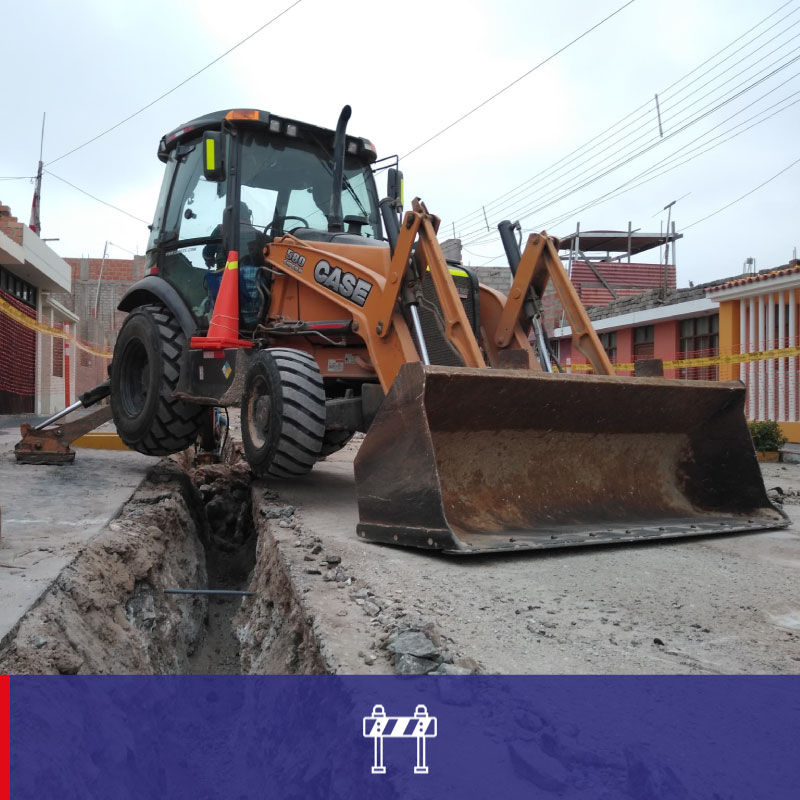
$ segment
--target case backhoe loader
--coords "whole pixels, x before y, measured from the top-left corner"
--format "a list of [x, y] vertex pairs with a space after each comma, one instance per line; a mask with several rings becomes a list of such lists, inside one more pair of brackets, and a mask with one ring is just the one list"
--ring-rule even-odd
[[[768, 502], [745, 422], [742, 384], [616, 377], [561, 264], [554, 241], [545, 234], [531, 236], [521, 253], [509, 222], [499, 226], [515, 281], [507, 297], [479, 284], [469, 268], [446, 262], [435, 236], [439, 222], [419, 200], [403, 215], [400, 171], [389, 169], [389, 196], [379, 203], [374, 177], [377, 154], [370, 141], [345, 134], [350, 108], [345, 106], [335, 132], [258, 110], [228, 110], [198, 118], [163, 137], [157, 155], [167, 165], [147, 251], [147, 276], [128, 291], [118, 308], [129, 313], [117, 339], [111, 370], [111, 407], [118, 432], [127, 446], [147, 454], [166, 454], [186, 448], [208, 427], [212, 406], [241, 405], [243, 444], [248, 463], [258, 475], [294, 479], [310, 471], [318, 459], [342, 447], [356, 431], [369, 431], [354, 462], [360, 517], [357, 534], [365, 539], [463, 553], [626, 541], [781, 527], [787, 519]], [[575, 345], [590, 358], [595, 375], [556, 375], [540, 320], [541, 295], [552, 280], [572, 326]]]

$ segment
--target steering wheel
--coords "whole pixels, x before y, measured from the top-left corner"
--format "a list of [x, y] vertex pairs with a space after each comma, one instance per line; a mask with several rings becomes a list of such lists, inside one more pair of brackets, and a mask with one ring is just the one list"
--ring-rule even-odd
[[[282, 219], [282, 223], [284, 226], [287, 220], [294, 220], [298, 221], [302, 223], [305, 228], [309, 227], [307, 220], [298, 216], [288, 215]], [[264, 235], [268, 236], [272, 235], [268, 232], [276, 225], [276, 221], [268, 223], [264, 230]], [[285, 227], [283, 232], [286, 233]]]

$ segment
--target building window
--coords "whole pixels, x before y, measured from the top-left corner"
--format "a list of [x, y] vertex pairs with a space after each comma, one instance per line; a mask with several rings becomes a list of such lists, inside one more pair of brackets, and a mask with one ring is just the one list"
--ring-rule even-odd
[[[679, 358], [684, 359], [716, 357], [719, 353], [719, 314], [688, 319], [680, 321], [680, 347]], [[718, 367], [714, 365], [688, 368], [680, 370], [679, 377], [694, 380], [718, 380]]]
[[647, 325], [634, 328], [634, 334], [633, 351], [634, 361], [643, 358], [652, 358], [654, 354], [654, 325]]
[[6, 292], [13, 297], [32, 308], [36, 310], [37, 300], [37, 289], [32, 285], [17, 277], [12, 273], [0, 266], [0, 289]]
[[609, 359], [612, 363], [616, 363], [617, 353], [617, 331], [604, 333], [599, 334], [599, 340]]

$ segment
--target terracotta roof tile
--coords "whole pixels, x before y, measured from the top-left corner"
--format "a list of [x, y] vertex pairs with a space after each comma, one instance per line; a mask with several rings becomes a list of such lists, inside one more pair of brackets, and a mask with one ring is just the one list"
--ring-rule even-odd
[[800, 273], [800, 263], [795, 263], [791, 265], [782, 267], [754, 275], [734, 279], [726, 282], [720, 285], [709, 288], [708, 291], [712, 292], [736, 287], [752, 283], [756, 283], [775, 279], [779, 277]]

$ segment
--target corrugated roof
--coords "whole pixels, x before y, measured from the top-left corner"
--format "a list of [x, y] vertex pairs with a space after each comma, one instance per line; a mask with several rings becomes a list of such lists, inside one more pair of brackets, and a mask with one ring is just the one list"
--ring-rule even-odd
[[[575, 249], [579, 246], [581, 251], [588, 252], [628, 253], [629, 235], [627, 231], [581, 231], [559, 238], [561, 250]], [[631, 255], [646, 251], [673, 241], [683, 238], [683, 234], [669, 235], [658, 233], [647, 233], [638, 231], [630, 233], [630, 251]]]

